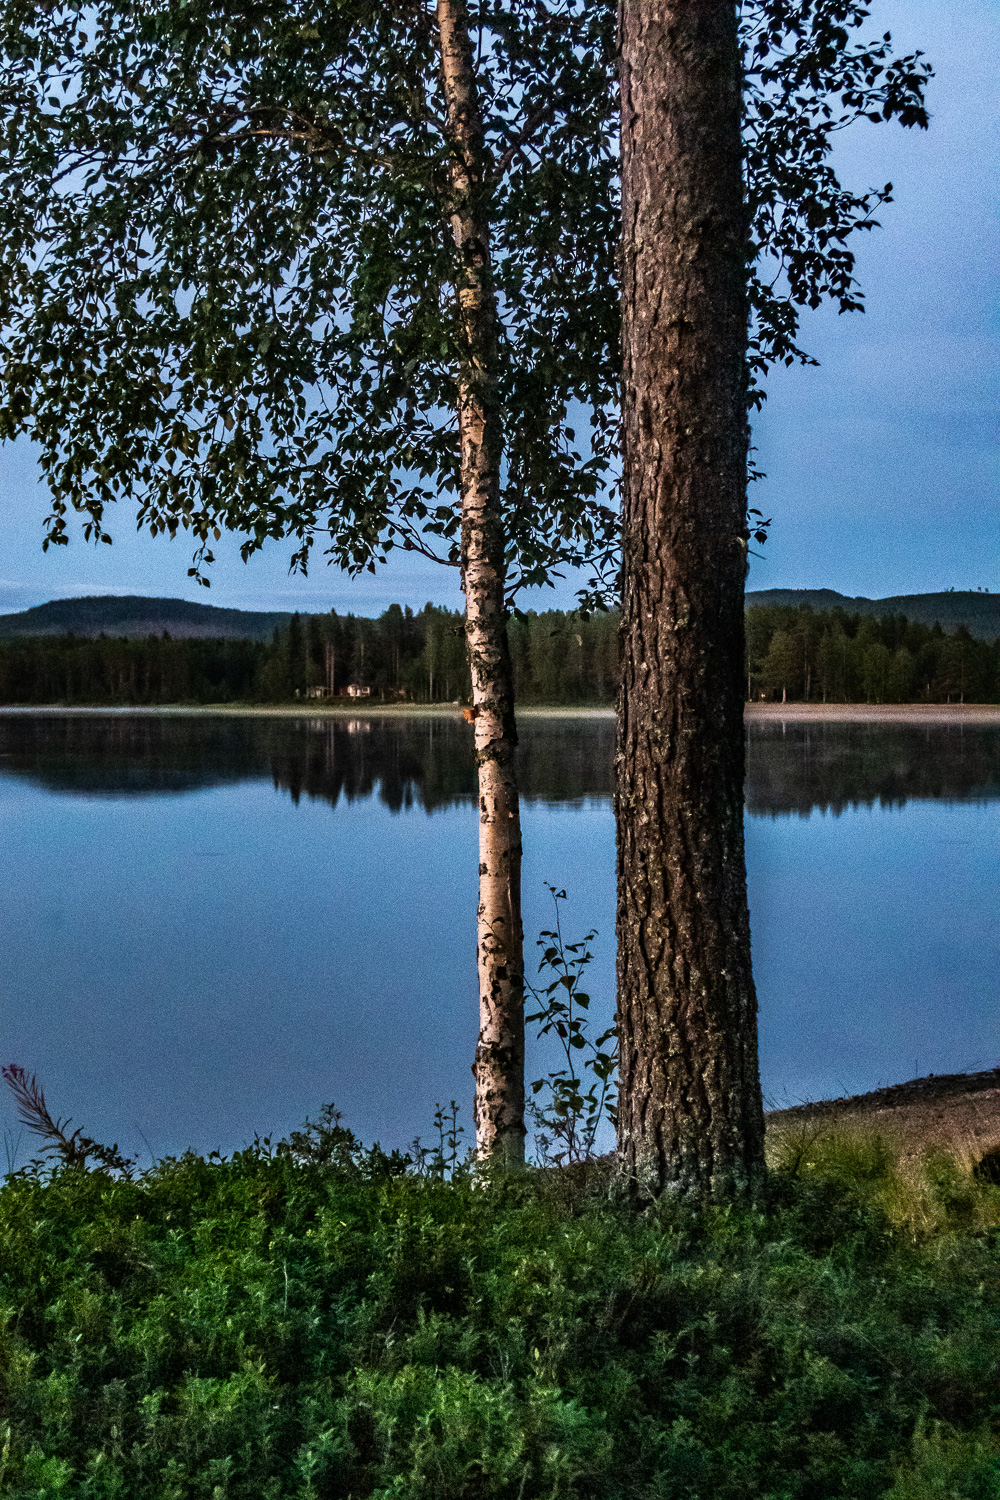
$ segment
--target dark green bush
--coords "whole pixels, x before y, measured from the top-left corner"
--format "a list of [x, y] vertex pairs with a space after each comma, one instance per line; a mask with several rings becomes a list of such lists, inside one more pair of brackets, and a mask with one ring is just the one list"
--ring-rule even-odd
[[324, 1500], [328, 1497], [425, 1497], [429, 1500], [757, 1500], [948, 1500], [991, 1500], [1000, 1494], [997, 1367], [1000, 1279], [994, 1235], [957, 1226], [917, 1242], [837, 1179], [777, 1174], [766, 1206], [696, 1213], [673, 1204], [640, 1219], [598, 1196], [569, 1192], [554, 1173], [478, 1185], [416, 1177], [376, 1153], [354, 1154], [331, 1136], [327, 1161], [254, 1149], [227, 1161], [171, 1160], [131, 1182], [76, 1168], [8, 1179], [0, 1194], [0, 1492], [6, 1500]]

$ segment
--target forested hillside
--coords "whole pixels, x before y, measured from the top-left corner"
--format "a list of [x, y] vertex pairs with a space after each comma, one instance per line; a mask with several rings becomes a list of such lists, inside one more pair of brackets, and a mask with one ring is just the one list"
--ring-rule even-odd
[[290, 617], [290, 612], [264, 612], [222, 608], [173, 598], [102, 595], [55, 600], [14, 614], [0, 615], [0, 637], [74, 634], [95, 637], [102, 634], [133, 638], [143, 638], [166, 631], [176, 638], [204, 638], [269, 640], [275, 627], [286, 625]]
[[963, 624], [976, 639], [992, 640], [1000, 636], [1000, 595], [986, 590], [951, 590], [877, 598], [844, 596], [832, 590], [774, 589], [747, 592], [746, 609], [773, 606], [799, 608], [807, 606], [818, 612], [840, 610], [850, 614], [875, 617], [902, 615], [909, 620], [929, 625], [939, 624], [946, 630], [953, 630]]
[[[417, 613], [394, 604], [380, 618], [329, 615], [293, 616], [266, 643], [249, 640], [173, 638], [167, 632], [145, 638], [55, 636], [0, 638], [0, 702], [11, 704], [287, 703], [345, 694], [350, 686], [370, 689], [369, 699], [426, 703], [466, 702], [470, 690], [461, 615], [430, 604]], [[897, 615], [874, 617], [841, 610], [816, 611], [809, 607], [755, 606], [747, 610], [747, 694], [753, 701], [898, 703], [907, 702], [1000, 702], [1000, 641], [977, 641], [965, 626], [951, 632]], [[615, 697], [618, 615], [547, 612], [515, 616], [509, 626], [518, 701], [525, 705], [610, 705]]]
[[[135, 638], [168, 632], [173, 638], [201, 638], [270, 640], [276, 627], [287, 627], [292, 613], [238, 610], [173, 598], [101, 595], [56, 600], [15, 613], [0, 615], [0, 638], [13, 636], [100, 635]], [[841, 595], [833, 590], [778, 589], [747, 592], [746, 609], [776, 606], [794, 608], [809, 607], [815, 612], [839, 611], [860, 616], [903, 615], [909, 620], [952, 630], [963, 624], [978, 639], [995, 640], [1000, 634], [1000, 595], [981, 590], [951, 590], [874, 599]]]
[[775, 606], [747, 610], [747, 695], [754, 700], [884, 703], [923, 702], [1000, 702], [1000, 641], [976, 640], [964, 625], [951, 633], [897, 614], [873, 618], [843, 611], [815, 612], [807, 607], [791, 608]]

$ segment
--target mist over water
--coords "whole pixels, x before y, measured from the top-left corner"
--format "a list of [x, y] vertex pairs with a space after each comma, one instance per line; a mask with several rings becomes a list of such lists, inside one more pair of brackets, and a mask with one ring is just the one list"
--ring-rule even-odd
[[[468, 1107], [476, 1026], [475, 926], [476, 826], [472, 734], [452, 716], [382, 718], [0, 714], [0, 1054], [40, 1073], [53, 1106], [92, 1133], [143, 1150], [234, 1149], [258, 1132], [282, 1134], [332, 1098], [363, 1137], [397, 1145], [428, 1129], [434, 1102], [455, 1097]], [[747, 728], [747, 849], [765, 1090], [778, 1101], [864, 1089], [921, 1072], [991, 1065], [1000, 1059], [994, 980], [1000, 964], [995, 918], [1000, 731], [996, 726], [770, 722]], [[570, 936], [598, 928], [590, 985], [598, 1024], [613, 1012], [614, 830], [610, 804], [614, 727], [609, 717], [526, 716], [520, 725], [525, 847], [525, 925], [530, 972], [533, 936], [552, 916], [545, 881], [567, 888]], [[529, 1079], [548, 1067], [545, 1053], [531, 1047]], [[0, 1099], [0, 1123], [14, 1126], [11, 1107]]]

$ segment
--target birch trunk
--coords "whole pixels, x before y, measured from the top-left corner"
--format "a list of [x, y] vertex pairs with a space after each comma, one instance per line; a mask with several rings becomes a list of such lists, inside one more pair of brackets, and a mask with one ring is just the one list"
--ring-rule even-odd
[[763, 1129], [743, 839], [743, 594], [745, 575], [746, 346], [745, 225], [741, 177], [741, 78], [735, 0], [621, 0], [624, 436], [622, 672], [617, 770], [619, 994], [621, 1041], [619, 1148], [623, 1171], [641, 1197], [672, 1191], [697, 1199], [746, 1191], [763, 1171]]
[[476, 1140], [480, 1156], [518, 1165], [524, 1161], [524, 977], [520, 889], [521, 843], [519, 801], [514, 761], [516, 735], [505, 603], [505, 541], [500, 502], [501, 425], [497, 399], [499, 348], [498, 316], [490, 269], [490, 226], [486, 209], [485, 148], [465, 0], [438, 0], [437, 14], [451, 166], [451, 225], [459, 255], [458, 304], [466, 353], [457, 377], [462, 521], [462, 577], [466, 600], [466, 634], [471, 669], [479, 803], [479, 892], [477, 954], [480, 1000], [480, 1031], [474, 1067]]

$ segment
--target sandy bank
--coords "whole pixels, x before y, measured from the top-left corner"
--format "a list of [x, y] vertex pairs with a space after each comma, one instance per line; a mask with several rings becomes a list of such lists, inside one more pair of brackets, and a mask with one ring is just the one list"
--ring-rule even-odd
[[249, 705], [187, 705], [71, 706], [49, 705], [23, 706], [0, 706], [0, 715], [39, 716], [84, 716], [233, 717], [313, 719], [322, 718], [354, 720], [373, 717], [461, 717], [461, 707], [450, 705], [375, 704], [362, 706], [357, 701], [332, 704], [317, 702], [313, 704], [271, 706]]
[[[462, 718], [462, 705], [446, 704], [371, 704], [361, 701], [329, 703], [320, 701], [310, 704], [270, 706], [248, 705], [190, 705], [64, 706], [56, 705], [0, 706], [0, 716], [87, 716], [234, 717], [315, 719], [422, 718]], [[540, 718], [615, 719], [615, 709], [598, 707], [528, 707], [518, 710], [518, 719]]]
[[1000, 724], [1000, 705], [959, 704], [912, 704], [890, 705], [842, 704], [804, 704], [753, 703], [745, 705], [746, 722], [792, 722], [833, 721], [871, 723], [937, 723]]
[[[72, 706], [52, 705], [0, 706], [0, 715], [211, 716], [276, 718], [461, 717], [463, 706], [451, 704], [369, 704], [361, 700], [275, 706], [249, 705], [188, 705]], [[746, 722], [830, 722], [1000, 725], [1000, 705], [979, 705], [747, 704], [745, 711]], [[529, 706], [518, 709], [518, 718], [614, 719], [615, 711], [612, 707]]]

